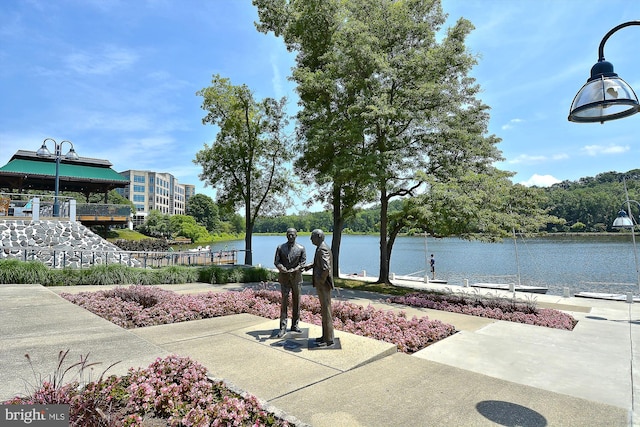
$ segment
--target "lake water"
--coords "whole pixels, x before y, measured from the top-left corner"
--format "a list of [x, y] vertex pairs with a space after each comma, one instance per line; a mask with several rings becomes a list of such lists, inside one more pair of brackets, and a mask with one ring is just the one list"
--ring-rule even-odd
[[[464, 285], [466, 278], [470, 282], [517, 283], [518, 265], [520, 270], [520, 283], [524, 285], [547, 286], [551, 295], [562, 295], [565, 287], [570, 289], [571, 294], [584, 291], [614, 293], [639, 292], [632, 240], [629, 232], [624, 235], [580, 236], [552, 236], [528, 239], [517, 239], [518, 264], [516, 260], [516, 248], [512, 238], [500, 243], [486, 243], [450, 238], [437, 239], [420, 237], [399, 237], [394, 245], [390, 267], [390, 272], [400, 275], [412, 274], [426, 270], [426, 255], [434, 254], [436, 261], [436, 278], [447, 280], [450, 285]], [[345, 235], [341, 247], [340, 273], [361, 273], [364, 269], [368, 276], [377, 276], [379, 271], [379, 242], [377, 236]], [[253, 236], [253, 263], [273, 268], [275, 248], [287, 240], [284, 236]], [[244, 250], [244, 240], [212, 244], [212, 250], [232, 249]], [[311, 244], [309, 236], [299, 236], [297, 241], [305, 246], [309, 261], [313, 256], [316, 248]], [[240, 263], [244, 258], [243, 252], [238, 255]], [[328, 234], [327, 242], [330, 246], [331, 238]]]

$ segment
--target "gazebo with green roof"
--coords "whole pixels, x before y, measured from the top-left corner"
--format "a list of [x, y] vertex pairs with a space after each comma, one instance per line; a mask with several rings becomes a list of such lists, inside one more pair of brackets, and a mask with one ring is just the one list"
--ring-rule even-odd
[[[76, 160], [69, 160], [61, 158], [59, 168], [59, 190], [82, 193], [88, 199], [91, 193], [104, 193], [106, 203], [108, 192], [116, 188], [123, 188], [129, 185], [129, 180], [116, 172], [111, 168], [112, 164], [108, 160], [80, 157]], [[55, 158], [50, 158], [39, 156], [33, 151], [19, 150], [6, 165], [0, 167], [0, 189], [10, 192], [17, 192], [21, 193], [27, 190], [40, 190], [51, 191], [55, 185], [55, 174], [56, 163]]]

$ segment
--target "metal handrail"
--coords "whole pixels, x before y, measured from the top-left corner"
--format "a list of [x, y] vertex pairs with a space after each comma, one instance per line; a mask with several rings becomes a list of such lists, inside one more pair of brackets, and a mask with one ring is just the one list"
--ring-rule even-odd
[[42, 262], [53, 268], [88, 268], [95, 265], [119, 264], [134, 267], [148, 268], [157, 267], [163, 267], [175, 265], [195, 266], [202, 265], [238, 265], [238, 250], [218, 251], [119, 251], [82, 250], [71, 248], [51, 248], [31, 246], [0, 246], [0, 259], [18, 259], [23, 261], [48, 260]]
[[[45, 195], [22, 193], [8, 193], [0, 192], [0, 216], [10, 217], [43, 218], [54, 217], [54, 197], [50, 195]], [[75, 204], [75, 211], [70, 207], [75, 203], [75, 199], [71, 197], [58, 196], [59, 202], [59, 217], [68, 219], [75, 221], [77, 216], [105, 217], [109, 218], [113, 217], [126, 218], [131, 218], [131, 206], [119, 204], [87, 203]], [[34, 199], [38, 200], [39, 212], [33, 212], [33, 207]], [[17, 202], [30, 204], [26, 210], [23, 206], [17, 206]], [[6, 199], [9, 199], [9, 203], [5, 210]]]

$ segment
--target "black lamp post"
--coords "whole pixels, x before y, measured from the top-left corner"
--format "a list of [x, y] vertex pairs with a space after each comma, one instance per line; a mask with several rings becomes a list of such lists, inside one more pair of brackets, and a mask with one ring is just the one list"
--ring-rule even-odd
[[626, 27], [640, 25], [640, 21], [629, 21], [615, 27], [606, 34], [600, 43], [598, 53], [598, 62], [591, 68], [591, 75], [587, 82], [579, 91], [573, 101], [568, 118], [569, 121], [580, 123], [591, 123], [598, 122], [603, 123], [607, 121], [627, 117], [640, 111], [640, 104], [636, 95], [632, 88], [614, 72], [613, 65], [604, 59], [604, 46], [609, 37], [617, 31]]
[[52, 141], [54, 145], [55, 159], [56, 164], [55, 173], [55, 191], [53, 215], [55, 217], [60, 217], [60, 209], [58, 197], [59, 195], [59, 167], [62, 154], [61, 155], [62, 145], [66, 142], [71, 146], [70, 150], [64, 156], [65, 159], [70, 160], [78, 160], [79, 157], [75, 151], [73, 144], [69, 141], [65, 140], [58, 143], [51, 138], [46, 138], [36, 153], [38, 156], [45, 157], [51, 157], [52, 155], [46, 145], [47, 141]]
[[[635, 228], [636, 222], [631, 213], [631, 202], [634, 202], [640, 209], [640, 202], [634, 200], [630, 200], [629, 197], [626, 185], [626, 180], [623, 181], [626, 199], [625, 203], [618, 213], [617, 218], [613, 221], [612, 227], [617, 228], [627, 228], [631, 230], [634, 254], [636, 273], [636, 282], [640, 288], [640, 265], [639, 265], [637, 249], [635, 238]], [[626, 206], [627, 211], [623, 210]], [[626, 215], [628, 211], [630, 215]]]

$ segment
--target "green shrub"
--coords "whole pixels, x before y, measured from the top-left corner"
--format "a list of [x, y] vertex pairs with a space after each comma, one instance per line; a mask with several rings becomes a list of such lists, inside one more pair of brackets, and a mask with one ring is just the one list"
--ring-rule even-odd
[[261, 267], [256, 267], [254, 268], [249, 268], [243, 269], [244, 276], [242, 282], [248, 283], [251, 282], [260, 282], [277, 281], [277, 273]]
[[161, 284], [156, 270], [148, 269], [143, 269], [139, 268], [133, 269], [132, 267], [132, 272], [135, 276], [135, 283], [141, 285], [156, 285]]
[[169, 266], [156, 271], [157, 281], [161, 284], [168, 284], [191, 283], [198, 281], [199, 274], [196, 268], [181, 266]]
[[0, 261], [0, 283], [5, 284], [16, 284], [21, 282], [19, 280], [21, 276], [20, 272], [23, 263], [20, 261], [11, 259], [9, 260], [4, 260]]
[[26, 261], [28, 262], [12, 259], [0, 261], [0, 283], [5, 284], [39, 284], [45, 282], [48, 274], [48, 267], [39, 261]]
[[239, 283], [243, 282], [244, 278], [244, 269], [240, 268], [233, 268], [229, 270], [227, 270], [227, 272], [226, 277], [223, 283]]
[[116, 264], [111, 264], [109, 265], [104, 265], [94, 266], [85, 270], [80, 270], [82, 273], [81, 284], [92, 285], [112, 285], [131, 284], [135, 283], [138, 276], [133, 269], [124, 265]]
[[46, 280], [42, 282], [42, 285], [47, 286], [74, 286], [80, 284], [82, 280], [83, 275], [83, 271], [75, 269], [67, 268], [62, 269], [48, 269]]
[[217, 283], [225, 283], [220, 281], [223, 276], [223, 272], [221, 267], [217, 266], [208, 266], [206, 267], [200, 268], [199, 273], [198, 281], [204, 283], [216, 284]]
[[70, 268], [58, 269], [49, 268], [39, 261], [23, 261], [11, 259], [9, 260], [0, 260], [0, 284], [10, 284], [37, 283], [48, 286], [101, 285], [126, 285], [131, 284], [150, 285], [188, 283], [199, 282], [217, 284], [273, 281], [277, 279], [277, 273], [264, 268], [226, 267], [214, 265], [202, 267], [172, 266], [156, 269], [146, 269], [130, 267], [120, 264], [98, 265], [83, 269], [74, 269]]
[[216, 266], [213, 265], [200, 268], [197, 281], [204, 283], [218, 284], [227, 283], [242, 283], [253, 282], [272, 281], [277, 279], [276, 273], [264, 268], [250, 267], [252, 268], [236, 267], [232, 268]]

